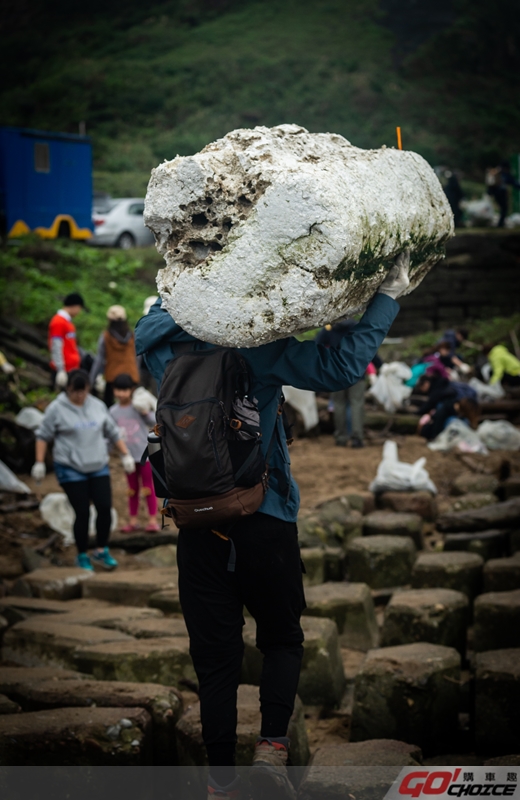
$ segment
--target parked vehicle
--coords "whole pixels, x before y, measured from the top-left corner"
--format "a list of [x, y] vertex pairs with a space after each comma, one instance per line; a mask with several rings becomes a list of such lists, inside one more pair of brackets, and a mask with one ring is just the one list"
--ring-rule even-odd
[[154, 243], [154, 237], [151, 231], [145, 227], [143, 220], [144, 202], [142, 198], [110, 198], [104, 200], [104, 205], [95, 202], [93, 211], [94, 235], [88, 244], [129, 249], [136, 246], [147, 246]]
[[92, 199], [92, 155], [90, 138], [86, 136], [55, 132], [9, 127], [1, 127], [0, 132], [0, 234], [13, 238], [35, 231], [41, 238], [52, 239], [59, 237], [87, 240], [92, 237], [91, 203]]

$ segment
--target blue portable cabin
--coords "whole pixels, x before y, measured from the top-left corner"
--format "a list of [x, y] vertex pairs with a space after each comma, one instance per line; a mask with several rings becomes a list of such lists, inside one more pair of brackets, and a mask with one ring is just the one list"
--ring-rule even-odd
[[92, 214], [92, 151], [90, 137], [71, 134], [10, 127], [0, 127], [0, 223], [6, 235], [13, 238], [33, 231], [43, 238], [68, 237], [83, 240], [91, 237], [93, 231]]

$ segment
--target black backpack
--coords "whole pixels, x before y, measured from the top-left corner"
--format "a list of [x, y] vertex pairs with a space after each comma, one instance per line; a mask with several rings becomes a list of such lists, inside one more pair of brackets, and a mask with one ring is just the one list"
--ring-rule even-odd
[[168, 499], [163, 512], [172, 517], [179, 528], [212, 527], [255, 512], [261, 506], [267, 487], [267, 465], [261, 449], [262, 435], [257, 401], [251, 394], [252, 381], [246, 362], [235, 349], [217, 348], [194, 351], [191, 345], [174, 348], [179, 355], [167, 364], [158, 399], [156, 433], [160, 443], [160, 452], [149, 450], [158, 495]]

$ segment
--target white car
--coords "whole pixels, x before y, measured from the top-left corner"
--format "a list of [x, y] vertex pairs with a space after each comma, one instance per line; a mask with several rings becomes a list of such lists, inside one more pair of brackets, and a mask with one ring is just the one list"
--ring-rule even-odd
[[95, 203], [93, 213], [94, 232], [93, 237], [89, 240], [89, 244], [129, 249], [138, 246], [148, 246], [154, 244], [154, 234], [143, 224], [144, 202], [143, 198], [108, 198], [102, 203]]

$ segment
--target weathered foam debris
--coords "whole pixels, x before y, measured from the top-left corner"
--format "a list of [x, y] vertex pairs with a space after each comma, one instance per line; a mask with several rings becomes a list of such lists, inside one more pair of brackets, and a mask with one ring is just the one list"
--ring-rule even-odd
[[374, 294], [392, 263], [393, 257], [408, 246], [412, 251], [411, 291], [444, 254], [444, 243], [453, 233], [453, 216], [439, 181], [425, 160], [416, 153], [391, 149], [361, 150], [337, 134], [312, 134], [297, 125], [281, 125], [273, 128], [237, 129], [191, 157], [178, 157], [153, 169], [146, 196], [145, 222], [154, 232], [158, 248], [167, 263], [156, 278], [163, 305], [183, 328], [200, 339], [227, 346], [254, 346], [334, 321], [363, 307]]

